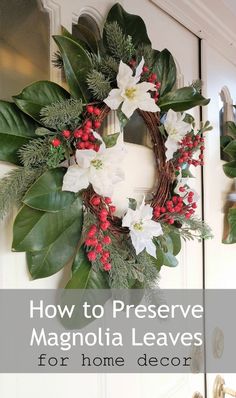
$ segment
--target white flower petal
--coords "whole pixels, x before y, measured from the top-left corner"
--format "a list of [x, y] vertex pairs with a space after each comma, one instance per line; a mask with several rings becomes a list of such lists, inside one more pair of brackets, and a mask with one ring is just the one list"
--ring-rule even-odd
[[152, 98], [151, 97], [149, 93], [149, 98], [143, 100], [138, 103], [139, 110], [140, 109], [144, 111], [152, 112], [156, 112], [160, 111], [160, 109], [155, 102], [156, 101]]
[[151, 239], [150, 241], [148, 241], [146, 245], [146, 249], [147, 253], [154, 257], [155, 259], [156, 257], [156, 250], [157, 250], [155, 245], [152, 241]]
[[126, 64], [122, 62], [124, 61], [120, 61], [119, 69], [117, 77], [117, 84], [119, 88], [123, 90], [124, 89], [126, 88], [129, 82], [129, 81], [133, 79], [133, 73], [132, 69]]
[[124, 100], [123, 104], [121, 108], [122, 111], [127, 118], [130, 118], [134, 112], [138, 107], [135, 101]]
[[68, 191], [77, 193], [78, 192], [83, 189], [87, 188], [89, 186], [88, 173], [86, 169], [82, 169], [77, 166], [78, 165], [74, 165], [69, 167], [65, 175], [64, 176], [63, 182], [62, 191]]
[[137, 84], [137, 88], [139, 93], [142, 94], [147, 92], [148, 91], [156, 91], [156, 88], [154, 84], [152, 83], [147, 82], [144, 82]]
[[143, 69], [144, 64], [145, 62], [143, 56], [141, 60], [141, 61], [137, 67], [136, 69], [135, 78], [137, 84], [140, 80]]
[[106, 104], [109, 108], [113, 110], [117, 110], [122, 102], [123, 101], [123, 97], [121, 96], [122, 90], [120, 89], [113, 89], [111, 91], [106, 99], [104, 99], [104, 103], [106, 103]]
[[159, 236], [163, 234], [163, 230], [162, 229], [161, 224], [153, 220], [150, 220], [144, 224], [145, 230], [148, 236], [155, 237]]
[[166, 160], [168, 161], [173, 158], [173, 155], [177, 150], [179, 146], [178, 142], [174, 141], [169, 135], [165, 143], [165, 146], [167, 150], [166, 153]]
[[130, 233], [131, 240], [136, 252], [136, 256], [137, 255], [142, 252], [145, 248], [146, 246], [146, 242], [141, 239], [140, 239], [138, 235], [132, 231]]
[[79, 166], [84, 169], [87, 168], [89, 168], [92, 160], [94, 160], [97, 156], [97, 152], [93, 150], [76, 150], [76, 159], [78, 166]]
[[128, 208], [128, 209], [124, 217], [123, 216], [122, 225], [124, 227], [130, 227], [133, 221], [133, 219], [135, 211], [132, 209]]
[[140, 215], [143, 221], [144, 220], [151, 220], [153, 216], [153, 209], [149, 204], [145, 205], [144, 201], [140, 207]]

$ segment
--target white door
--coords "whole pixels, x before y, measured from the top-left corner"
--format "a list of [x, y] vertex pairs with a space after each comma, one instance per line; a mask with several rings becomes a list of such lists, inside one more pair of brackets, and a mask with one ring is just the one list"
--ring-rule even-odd
[[[61, 398], [78, 391], [78, 395], [87, 398], [104, 397], [115, 398], [127, 395], [131, 398], [157, 398], [188, 398], [192, 397], [195, 391], [200, 391], [203, 395], [204, 387], [204, 375], [158, 375], [109, 375], [105, 376], [93, 375], [58, 375], [9, 375], [1, 377], [0, 391], [3, 398], [34, 398], [54, 396]], [[199, 57], [198, 50], [198, 38], [166, 14], [151, 1], [147, 0], [125, 0], [120, 2], [128, 12], [141, 15], [145, 21], [153, 47], [159, 49], [168, 48], [175, 57], [178, 67], [178, 85], [187, 85], [199, 77], [198, 64]], [[10, 253], [11, 237], [11, 225], [13, 217], [9, 217], [1, 226], [1, 270], [0, 288], [56, 288], [61, 285], [66, 277], [64, 272], [43, 280], [30, 281], [26, 268], [24, 255], [20, 253], [16, 254]], [[79, 15], [84, 14], [91, 16], [100, 28], [108, 10], [116, 2], [111, 0], [52, 0], [42, 0], [45, 12], [45, 18], [49, 17], [51, 34], [58, 33], [61, 24], [71, 31], [73, 21], [77, 22]], [[170, 288], [202, 288], [202, 245], [197, 243], [192, 243], [185, 246], [180, 256], [180, 265], [175, 269], [164, 268], [162, 272], [161, 287]], [[143, 162], [148, 168], [150, 155], [148, 148], [142, 148], [143, 156]], [[138, 192], [144, 188], [143, 181], [138, 181], [134, 188]], [[200, 192], [202, 187], [199, 174], [194, 187]], [[58, 81], [59, 77], [56, 71], [51, 69], [51, 78]], [[130, 144], [133, 155], [141, 150], [134, 144]], [[2, 163], [1, 172], [3, 173], [10, 167]], [[200, 118], [197, 108], [194, 112], [196, 121]], [[51, 55], [55, 48], [51, 41]], [[23, 30], [24, 24], [24, 18], [21, 25]], [[33, 75], [29, 73], [29, 81]], [[7, 9], [7, 0], [4, 5]], [[144, 192], [148, 187], [146, 183]]]
[[[236, 251], [236, 244], [228, 245], [223, 244], [222, 241], [224, 226], [224, 208], [227, 202], [227, 194], [232, 190], [232, 180], [228, 178], [224, 175], [222, 167], [224, 163], [220, 158], [220, 137], [219, 112], [223, 105], [220, 95], [223, 89], [224, 96], [228, 104], [229, 110], [232, 105], [236, 103], [236, 65], [227, 60], [222, 54], [203, 40], [203, 78], [207, 83], [205, 89], [211, 101], [206, 111], [206, 118], [212, 121], [214, 129], [207, 137], [206, 150], [206, 163], [204, 180], [205, 188], [205, 205], [204, 203], [206, 221], [210, 224], [213, 230], [214, 239], [206, 242], [205, 257], [205, 280], [207, 289], [236, 289], [236, 269], [235, 265]], [[236, 373], [232, 374], [222, 374], [227, 386], [236, 391]], [[213, 397], [212, 392], [216, 374], [207, 374], [207, 389], [209, 397]], [[221, 321], [220, 312], [217, 327], [224, 331], [224, 325]], [[207, 349], [207, 353], [211, 359], [213, 355], [212, 345]]]

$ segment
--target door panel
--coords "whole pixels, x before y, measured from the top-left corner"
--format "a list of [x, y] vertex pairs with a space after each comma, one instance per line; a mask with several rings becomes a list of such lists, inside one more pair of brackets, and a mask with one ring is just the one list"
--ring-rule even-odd
[[[127, 395], [131, 398], [147, 397], [152, 398], [184, 398], [191, 397], [195, 391], [204, 392], [204, 380], [203, 375], [131, 375], [34, 375], [9, 375], [2, 378], [0, 389], [4, 398], [28, 398], [55, 395], [59, 398], [63, 398], [74, 391], [85, 398], [105, 397], [114, 398]], [[141, 15], [147, 24], [148, 32], [154, 47], [158, 49], [168, 48], [173, 54], [177, 62], [179, 70], [178, 81], [189, 85], [193, 79], [198, 78], [198, 39], [186, 29], [148, 0], [125, 0], [121, 2], [128, 12]], [[28, 275], [23, 254], [16, 254], [10, 253], [12, 214], [2, 225], [2, 230], [0, 246], [1, 253], [0, 258], [0, 287], [5, 288], [58, 288], [68, 276], [68, 269], [50, 278], [31, 282]], [[51, 33], [57, 33], [61, 24], [71, 31], [72, 23], [76, 21], [81, 13], [89, 13], [101, 27], [108, 9], [116, 2], [108, 0], [66, 0], [43, 0], [43, 4], [49, 12], [51, 27]], [[181, 264], [175, 269], [163, 268], [160, 286], [168, 288], [202, 288], [202, 245], [197, 243], [188, 243], [184, 247], [179, 259]], [[143, 160], [148, 168], [153, 161], [149, 148], [126, 143], [130, 150], [131, 155], [129, 161], [132, 168], [131, 157], [138, 157], [141, 151]], [[152, 176], [146, 187], [141, 180], [135, 182], [133, 189], [140, 195], [146, 192], [152, 185]], [[193, 182], [193, 188], [201, 191], [200, 173]], [[111, 117], [109, 128], [111, 132], [118, 126]], [[199, 112], [196, 108], [193, 113], [197, 123], [199, 119]], [[1, 165], [2, 175], [9, 167], [5, 165]]]

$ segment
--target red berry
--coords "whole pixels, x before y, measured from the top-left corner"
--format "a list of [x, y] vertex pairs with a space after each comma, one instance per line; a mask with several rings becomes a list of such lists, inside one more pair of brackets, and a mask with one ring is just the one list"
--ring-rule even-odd
[[74, 137], [76, 138], [80, 138], [82, 136], [83, 132], [83, 130], [81, 129], [76, 129], [74, 132]]
[[96, 247], [96, 251], [97, 253], [101, 253], [103, 251], [103, 247], [102, 244], [99, 243]]
[[111, 243], [111, 239], [107, 234], [105, 237], [104, 235], [103, 242], [105, 245], [109, 245]]
[[56, 148], [60, 146], [61, 145], [61, 141], [57, 138], [54, 138], [51, 142], [52, 146]]
[[97, 206], [99, 205], [101, 201], [99, 197], [98, 196], [94, 196], [91, 200], [92, 205]]
[[110, 263], [106, 263], [103, 265], [103, 269], [108, 272], [109, 271], [110, 271], [112, 267]]
[[155, 85], [157, 89], [160, 89], [161, 85], [161, 83], [159, 82], [157, 82], [156, 85]]
[[161, 213], [165, 213], [166, 212], [166, 208], [165, 207], [161, 207], [160, 210]]
[[89, 136], [89, 140], [93, 142], [97, 141], [96, 140], [96, 139], [93, 134], [94, 133], [90, 133]]
[[146, 66], [144, 66], [143, 69], [143, 73], [148, 73], [149, 72], [149, 68]]
[[86, 247], [87, 246], [91, 246], [92, 240], [93, 239], [86, 239], [85, 242]]
[[102, 222], [101, 225], [101, 229], [104, 231], [108, 229], [110, 225], [110, 222], [108, 221], [104, 221], [106, 222]]
[[109, 258], [110, 256], [110, 252], [108, 251], [104, 251], [102, 255], [103, 255], [103, 257]]
[[192, 208], [195, 209], [197, 208], [197, 205], [195, 201], [193, 204], [192, 202]]
[[108, 212], [107, 210], [103, 208], [102, 210], [101, 208], [100, 214], [99, 212], [100, 216], [106, 216], [107, 218]]
[[84, 149], [85, 147], [85, 143], [84, 142], [80, 142], [76, 144], [76, 147], [79, 149]]
[[174, 225], [174, 219], [172, 218], [171, 217], [168, 221], [168, 223], [172, 225], [173, 223]]
[[110, 206], [110, 209], [111, 213], [115, 213], [116, 211], [116, 206]]
[[98, 243], [98, 240], [96, 238], [92, 238], [91, 240], [90, 238], [90, 246], [92, 246], [96, 247]]
[[95, 129], [99, 129], [101, 126], [101, 122], [97, 120], [94, 122], [94, 127]]
[[91, 261], [95, 261], [97, 257], [97, 255], [95, 251], [90, 251], [87, 255], [87, 256], [90, 262]]
[[83, 142], [88, 141], [89, 136], [87, 135], [89, 134], [83, 133], [82, 137], [82, 141], [85, 141]]
[[85, 123], [85, 127], [90, 129], [92, 126], [92, 121], [91, 120], [87, 120]]
[[101, 114], [101, 110], [98, 108], [94, 108], [94, 113], [97, 117], [98, 116]]
[[93, 237], [96, 233], [97, 232], [97, 228], [94, 224], [90, 229], [87, 235], [89, 238]]
[[150, 77], [152, 80], [152, 81], [156, 81], [157, 79], [157, 75], [154, 73], [152, 73]]
[[191, 213], [189, 212], [185, 214], [185, 218], [188, 219], [191, 217]]
[[94, 107], [91, 105], [87, 105], [86, 109], [88, 113], [91, 113], [91, 115], [94, 111]]
[[112, 202], [111, 198], [109, 197], [105, 197], [105, 203], [107, 204], [111, 204]]
[[98, 144], [94, 144], [94, 151], [98, 152], [100, 148], [100, 145]]
[[63, 137], [67, 139], [70, 138], [71, 134], [72, 133], [68, 130], [64, 130], [62, 133], [63, 136], [65, 136]]

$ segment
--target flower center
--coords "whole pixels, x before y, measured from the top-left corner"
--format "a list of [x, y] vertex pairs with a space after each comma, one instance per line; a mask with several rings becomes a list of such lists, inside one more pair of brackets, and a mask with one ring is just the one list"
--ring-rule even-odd
[[127, 88], [125, 91], [125, 95], [129, 100], [133, 100], [135, 97], [137, 89], [134, 87], [129, 87], [131, 88]]
[[91, 162], [92, 166], [96, 168], [98, 170], [103, 168], [103, 164], [102, 160], [98, 159], [93, 160]]
[[142, 231], [143, 229], [143, 222], [138, 222], [140, 223], [135, 223], [133, 226], [136, 231]]

